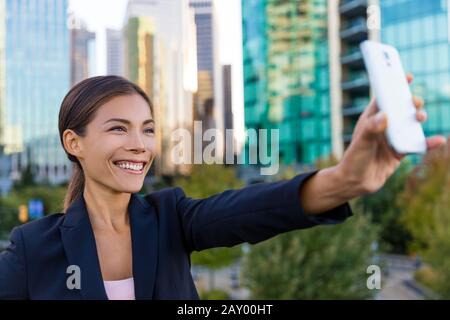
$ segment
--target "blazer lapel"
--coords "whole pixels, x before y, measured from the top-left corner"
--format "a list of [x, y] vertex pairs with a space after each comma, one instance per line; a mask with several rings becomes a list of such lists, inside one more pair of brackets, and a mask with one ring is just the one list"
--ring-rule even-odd
[[132, 252], [133, 272], [135, 291], [135, 297], [140, 300], [147, 299], [152, 299], [154, 290], [157, 269], [158, 253], [158, 222], [156, 212], [153, 206], [149, 205], [146, 200], [141, 198], [138, 194], [132, 194], [130, 201], [129, 208], [132, 242]]
[[68, 208], [65, 219], [60, 229], [64, 247], [67, 258], [70, 265], [75, 265], [80, 268], [81, 278], [81, 284], [80, 293], [84, 299], [107, 300], [107, 297], [103, 282], [99, 261], [97, 253], [95, 239], [90, 222], [83, 195]]
[[[81, 271], [81, 287], [80, 291], [83, 299], [107, 300], [96, 247], [95, 239], [83, 195], [68, 208], [65, 219], [60, 229], [66, 255], [70, 265], [79, 266]], [[128, 208], [132, 241], [132, 259], [135, 294], [136, 299], [152, 299], [154, 290], [158, 255], [158, 236], [157, 217], [154, 208], [137, 194], [132, 194]]]

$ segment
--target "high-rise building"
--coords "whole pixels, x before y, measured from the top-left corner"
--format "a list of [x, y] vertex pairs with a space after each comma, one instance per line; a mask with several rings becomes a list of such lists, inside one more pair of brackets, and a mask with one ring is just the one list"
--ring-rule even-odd
[[169, 175], [176, 173], [188, 173], [190, 165], [177, 165], [172, 160], [171, 152], [175, 142], [172, 139], [172, 133], [179, 128], [191, 130], [193, 126], [194, 96], [197, 90], [197, 51], [195, 22], [193, 10], [189, 8], [187, 0], [131, 0], [128, 5], [126, 18], [125, 73], [128, 78], [138, 84], [148, 93], [154, 104], [156, 123], [156, 135], [159, 139], [157, 144], [159, 157], [155, 163], [156, 174]]
[[6, 20], [6, 12], [5, 1], [0, 1], [0, 183], [1, 195], [9, 192], [11, 185], [11, 174], [10, 161], [10, 156], [4, 153], [5, 135], [5, 127], [6, 123], [5, 119], [6, 115], [5, 112], [5, 70], [6, 66], [5, 55], [5, 36], [6, 28], [5, 24]]
[[[440, 134], [448, 135], [450, 131], [450, 62], [449, 1], [391, 0], [365, 0], [309, 1], [295, 0], [282, 2], [269, 0], [259, 1], [243, 1], [245, 120], [246, 128], [280, 128], [280, 154], [282, 162], [312, 163], [318, 157], [331, 153], [339, 158], [350, 143], [355, 124], [369, 102], [371, 94], [370, 86], [359, 46], [362, 41], [369, 39], [393, 45], [399, 49], [405, 70], [416, 75], [412, 87], [413, 93], [425, 98], [429, 120], [423, 124], [426, 135]], [[323, 42], [324, 20], [327, 25], [327, 43]], [[305, 85], [310, 79], [314, 79], [312, 86]], [[298, 116], [289, 118], [290, 111]], [[315, 13], [312, 19], [308, 20], [311, 12]], [[279, 101], [285, 101], [280, 107]]]
[[213, 77], [213, 25], [212, 21], [213, 17], [212, 10], [212, 0], [190, 0], [189, 3], [190, 7], [194, 9], [195, 16], [197, 47], [198, 87], [198, 90], [196, 96], [195, 120], [201, 120], [207, 123], [209, 114], [207, 109], [214, 104]]
[[[225, 130], [229, 129], [233, 130], [234, 126], [233, 125], [233, 119], [232, 92], [232, 65], [224, 65], [222, 68], [222, 72], [223, 78], [222, 82], [223, 88], [223, 106], [224, 112], [223, 116], [224, 122], [224, 128]], [[225, 141], [225, 150], [228, 152], [232, 152], [234, 162], [237, 155], [237, 151], [235, 147], [236, 142], [234, 138], [230, 141]], [[225, 163], [226, 161], [226, 154], [225, 156]]]
[[11, 157], [8, 157], [10, 156], [4, 154], [4, 146], [0, 144], [0, 196], [6, 195], [10, 190], [12, 186], [12, 181], [10, 176], [11, 172]]
[[341, 154], [351, 139], [351, 135], [357, 120], [369, 101], [370, 91], [368, 80], [359, 46], [363, 40], [368, 39], [379, 41], [395, 46], [399, 51], [405, 71], [413, 73], [415, 77], [412, 87], [413, 93], [423, 97], [426, 102], [428, 119], [423, 125], [426, 135], [441, 134], [448, 135], [450, 131], [450, 106], [449, 102], [450, 92], [449, 17], [449, 1], [389, 0], [343, 0], [338, 2], [329, 2], [329, 31], [332, 110], [336, 110], [335, 114], [341, 113], [343, 117], [331, 119], [337, 124], [333, 133], [333, 145], [337, 155]]
[[124, 76], [124, 51], [123, 34], [121, 30], [107, 29], [106, 33], [107, 43], [107, 74], [112, 75]]
[[407, 0], [400, 1], [384, 0], [380, 2], [381, 20], [381, 40], [385, 43], [394, 45], [399, 51], [405, 70], [414, 74], [414, 80], [412, 84], [413, 93], [423, 97], [426, 103], [426, 109], [429, 118], [423, 125], [426, 135], [442, 134], [446, 136], [450, 134], [450, 62], [449, 1], [429, 1]]
[[333, 152], [338, 158], [342, 156], [344, 150], [349, 144], [352, 138], [352, 133], [359, 117], [369, 102], [370, 94], [370, 87], [361, 52], [359, 46], [361, 42], [368, 39], [373, 40], [379, 40], [379, 33], [380, 29], [378, 0], [342, 0], [340, 1], [330, 1], [328, 9], [329, 15], [328, 27], [329, 31], [330, 61], [330, 74], [332, 121]]
[[242, 2], [243, 32], [243, 39], [245, 124], [247, 129], [280, 129], [280, 162], [286, 164], [300, 163], [309, 165], [320, 158], [329, 156], [332, 150], [331, 133], [329, 71], [327, 28], [327, 0], [289, 0], [285, 1], [265, 0], [247, 0]]
[[91, 76], [95, 73], [95, 33], [89, 32], [84, 24], [81, 24], [71, 29], [71, 86]]
[[52, 183], [58, 183], [67, 180], [70, 173], [69, 163], [59, 140], [57, 116], [62, 99], [70, 87], [70, 34], [67, 24], [68, 0], [27, 1], [23, 0], [0, 0], [0, 121], [1, 125], [0, 140], [4, 147], [4, 153], [11, 157], [12, 178], [17, 179], [25, 167], [30, 165], [39, 180], [47, 180]]

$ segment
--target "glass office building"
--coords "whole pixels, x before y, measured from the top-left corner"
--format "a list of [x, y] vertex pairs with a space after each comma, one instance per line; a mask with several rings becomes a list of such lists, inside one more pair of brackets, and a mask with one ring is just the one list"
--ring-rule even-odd
[[347, 148], [351, 141], [353, 132], [360, 115], [369, 102], [370, 90], [369, 82], [365, 68], [362, 55], [359, 48], [361, 42], [368, 39], [374, 40], [374, 30], [368, 29], [368, 9], [371, 3], [375, 3], [375, 1], [363, 0], [340, 0], [338, 8], [339, 24], [340, 51], [338, 52], [340, 59], [341, 80], [339, 84], [339, 88], [342, 100], [340, 102], [342, 110], [343, 124], [342, 138], [344, 147]]
[[327, 23], [327, 0], [289, 0], [285, 1], [265, 0], [247, 0], [242, 2], [243, 33], [244, 87], [244, 105], [246, 129], [280, 129], [280, 162], [284, 164], [312, 164], [319, 158], [328, 156], [331, 152], [331, 139]]
[[145, 90], [153, 102], [156, 122], [156, 129], [158, 158], [153, 167], [156, 175], [188, 174], [190, 168], [188, 164], [179, 164], [172, 161], [171, 151], [175, 143], [171, 135], [177, 128], [185, 128], [190, 131], [193, 126], [193, 97], [197, 89], [197, 66], [195, 17], [193, 11], [189, 8], [187, 0], [170, 0], [148, 1], [133, 0], [129, 1], [126, 14], [125, 38], [125, 74], [127, 78], [136, 83]]
[[194, 115], [195, 120], [200, 120], [206, 123], [213, 110], [208, 110], [208, 107], [213, 105], [213, 50], [213, 25], [212, 0], [189, 0], [189, 6], [194, 11], [195, 17], [197, 49], [197, 66], [198, 88], [196, 95], [196, 109]]
[[1, 140], [6, 154], [11, 155], [13, 173], [17, 176], [27, 165], [31, 165], [39, 180], [47, 180], [53, 183], [61, 182], [67, 179], [70, 169], [68, 160], [60, 144], [58, 129], [58, 115], [60, 104], [70, 85], [70, 35], [67, 25], [68, 0], [0, 0], [0, 8], [4, 9], [0, 22], [0, 47], [3, 52], [0, 56], [0, 90]]
[[414, 94], [422, 96], [425, 100], [428, 117], [428, 121], [424, 123], [425, 135], [441, 134], [448, 135], [450, 131], [450, 56], [448, 0], [421, 1], [417, 0], [381, 0], [380, 4], [382, 29], [381, 27], [381, 41], [396, 46], [400, 53], [405, 70], [414, 74], [415, 78], [412, 86]]

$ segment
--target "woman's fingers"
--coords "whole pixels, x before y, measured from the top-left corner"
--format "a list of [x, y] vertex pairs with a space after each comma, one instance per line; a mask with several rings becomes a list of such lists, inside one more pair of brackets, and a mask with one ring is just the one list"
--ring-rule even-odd
[[413, 76], [411, 73], [408, 73], [406, 76], [407, 80], [409, 84], [412, 82], [414, 77]]
[[414, 106], [415, 106], [417, 111], [416, 114], [416, 119], [421, 122], [423, 122], [427, 120], [427, 115], [425, 110], [424, 109], [424, 101], [422, 98], [414, 96], [413, 99]]
[[413, 102], [417, 110], [418, 109], [423, 109], [424, 105], [424, 101], [421, 97], [413, 96]]
[[367, 118], [372, 116], [379, 112], [379, 110], [375, 99], [373, 98], [372, 98], [369, 104], [366, 108], [364, 112], [363, 111], [363, 116]]
[[420, 110], [418, 111], [417, 111], [416, 115], [416, 119], [420, 122], [425, 122], [427, 119], [427, 114], [424, 110]]
[[446, 144], [447, 139], [443, 136], [433, 136], [429, 138], [427, 138], [427, 148], [428, 150], [432, 150], [440, 147]]
[[[425, 111], [423, 110], [424, 108], [424, 101], [422, 98], [415, 96], [413, 96], [413, 103], [416, 108], [417, 111], [416, 115], [416, 119], [421, 122], [423, 122], [427, 120], [427, 115]], [[407, 80], [409, 84], [413, 81], [413, 75], [410, 73], [409, 72], [406, 76]]]

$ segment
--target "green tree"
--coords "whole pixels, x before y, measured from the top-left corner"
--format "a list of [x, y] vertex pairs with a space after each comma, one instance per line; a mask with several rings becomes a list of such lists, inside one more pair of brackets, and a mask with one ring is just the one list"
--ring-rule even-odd
[[377, 240], [376, 228], [370, 224], [369, 218], [361, 214], [356, 214], [342, 225], [334, 226], [321, 226], [306, 230], [296, 231], [287, 233], [253, 246], [244, 260], [243, 278], [245, 283], [250, 290], [252, 299], [364, 299], [372, 297], [373, 292], [365, 287], [368, 275], [366, 271], [374, 255], [372, 245]]
[[[368, 275], [366, 271], [375, 255], [373, 246], [377, 240], [377, 227], [371, 224], [370, 218], [355, 211], [355, 216], [349, 219], [344, 224], [333, 226], [320, 226], [305, 230], [286, 233], [250, 247], [249, 253], [244, 258], [243, 276], [244, 282], [250, 290], [252, 299], [363, 299], [372, 297], [373, 292], [367, 288], [366, 283]], [[320, 160], [315, 166], [319, 168], [327, 167], [336, 163], [334, 158]], [[288, 178], [295, 174], [294, 170], [288, 168], [281, 173], [282, 178]]]
[[401, 220], [414, 237], [409, 248], [412, 253], [419, 253], [432, 270], [430, 279], [422, 279], [443, 298], [448, 299], [450, 298], [450, 245], [450, 147], [446, 146], [425, 156], [421, 165], [414, 170], [407, 182], [405, 190], [401, 197], [401, 202], [404, 207], [404, 211]]
[[14, 190], [7, 196], [0, 198], [0, 238], [6, 238], [13, 227], [19, 225], [20, 223], [18, 219], [18, 209], [19, 205], [27, 205], [31, 199], [39, 199], [43, 201], [45, 214], [56, 213], [61, 212], [63, 207], [63, 201], [66, 191], [65, 187], [37, 186], [31, 186], [27, 187], [23, 186], [20, 190]]
[[[191, 176], [187, 177], [180, 177], [175, 180], [175, 185], [180, 186], [189, 197], [196, 198], [205, 198], [224, 191], [227, 189], [237, 189], [244, 186], [243, 182], [239, 180], [236, 176], [234, 168], [220, 165], [194, 165], [192, 171]], [[231, 248], [215, 248], [206, 250], [199, 252], [193, 252], [191, 258], [194, 265], [202, 266], [208, 268], [210, 273], [209, 281], [210, 281], [209, 287], [214, 289], [214, 275], [216, 270], [226, 267], [234, 263], [241, 255], [241, 246], [235, 246]]]
[[13, 188], [15, 190], [20, 190], [27, 187], [36, 186], [35, 176], [31, 165], [29, 164], [28, 164], [23, 172], [22, 172], [20, 180], [14, 183]]
[[403, 211], [403, 206], [399, 199], [405, 188], [406, 181], [412, 169], [412, 164], [408, 161], [404, 161], [394, 174], [388, 180], [384, 186], [378, 191], [372, 194], [364, 196], [355, 201], [355, 206], [365, 214], [370, 216], [373, 222], [380, 227], [380, 245], [383, 251], [400, 254], [406, 254], [409, 244], [412, 239], [411, 233], [409, 231], [400, 220], [401, 215]]

